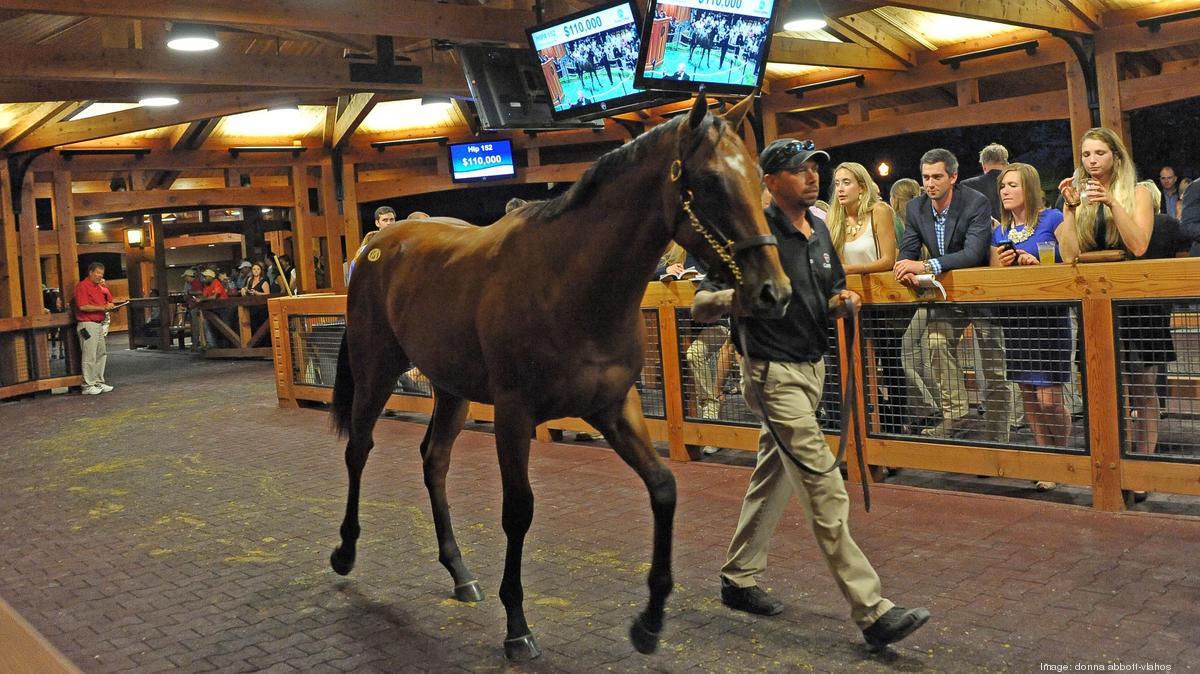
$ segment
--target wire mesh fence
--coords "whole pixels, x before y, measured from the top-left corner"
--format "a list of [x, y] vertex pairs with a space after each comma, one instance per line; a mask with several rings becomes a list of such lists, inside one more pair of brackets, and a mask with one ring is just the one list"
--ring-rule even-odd
[[1085, 451], [1086, 420], [1083, 416], [1082, 380], [1077, 342], [1079, 304], [1059, 302], [1026, 302], [1018, 304], [962, 304], [954, 306], [871, 305], [862, 312], [863, 362], [867, 375], [868, 431], [874, 435], [998, 444], [1050, 451]]
[[648, 418], [665, 419], [664, 384], [662, 361], [662, 349], [657, 309], [641, 309], [647, 338], [643, 369], [636, 385], [641, 399], [644, 415]]
[[1143, 457], [1151, 455], [1166, 459], [1200, 460], [1200, 347], [1200, 312], [1194, 303], [1153, 301], [1114, 301], [1114, 321], [1116, 329], [1122, 449], [1125, 454]]

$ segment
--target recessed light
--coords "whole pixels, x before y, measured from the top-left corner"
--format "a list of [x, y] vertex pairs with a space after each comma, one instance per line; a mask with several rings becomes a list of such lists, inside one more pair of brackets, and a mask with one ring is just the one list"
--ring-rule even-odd
[[171, 26], [168, 37], [167, 46], [171, 49], [181, 51], [206, 51], [216, 49], [219, 45], [215, 31], [211, 26], [199, 24], [176, 23]]
[[147, 96], [139, 100], [139, 105], [146, 107], [167, 107], [177, 105], [180, 101], [176, 97], [164, 95]]

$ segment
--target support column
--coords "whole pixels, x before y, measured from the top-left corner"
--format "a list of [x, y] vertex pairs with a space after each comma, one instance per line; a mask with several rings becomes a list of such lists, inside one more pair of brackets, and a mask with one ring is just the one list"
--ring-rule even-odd
[[342, 204], [343, 231], [345, 235], [346, 256], [349, 260], [357, 251], [361, 244], [362, 236], [362, 230], [359, 211], [359, 205], [356, 194], [356, 166], [352, 163], [344, 163], [341, 168], [343, 197]]
[[1097, 86], [1100, 105], [1100, 124], [1112, 130], [1121, 138], [1127, 149], [1132, 152], [1131, 141], [1128, 131], [1125, 116], [1121, 109], [1120, 98], [1119, 75], [1117, 64], [1117, 53], [1113, 51], [1105, 51], [1096, 53], [1096, 68]]
[[313, 264], [313, 250], [312, 239], [314, 234], [316, 216], [309, 210], [307, 166], [295, 163], [291, 168], [290, 178], [293, 190], [292, 226], [293, 238], [294, 262], [297, 272], [297, 281], [300, 288], [308, 293], [316, 288], [315, 271]]
[[80, 279], [78, 260], [77, 239], [72, 197], [72, 176], [70, 171], [60, 170], [54, 172], [53, 187], [54, 226], [56, 231], [59, 253], [59, 262], [62, 290], [66, 299], [67, 293], [71, 293]]
[[321, 164], [321, 201], [327, 239], [328, 267], [327, 271], [330, 289], [339, 294], [346, 291], [343, 263], [346, 255], [352, 255], [354, 251], [348, 248], [343, 254], [342, 241], [345, 230], [344, 214], [339, 210], [342, 205], [337, 199], [335, 173], [336, 169], [335, 162], [331, 159]]

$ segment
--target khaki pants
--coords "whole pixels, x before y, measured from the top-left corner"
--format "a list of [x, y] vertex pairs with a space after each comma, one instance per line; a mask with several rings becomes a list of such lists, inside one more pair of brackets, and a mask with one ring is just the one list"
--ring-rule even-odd
[[719, 325], [713, 325], [705, 328], [699, 332], [686, 351], [686, 358], [695, 388], [695, 395], [699, 417], [705, 419], [719, 419], [721, 406], [717, 378], [717, 368], [721, 349], [729, 337], [729, 329]]
[[[867, 628], [895, 604], [881, 596], [881, 583], [870, 563], [851, 537], [848, 525], [849, 499], [841, 476], [837, 469], [819, 476], [804, 471], [783, 455], [764, 425], [760, 432], [758, 459], [743, 503], [739, 521], [728, 551], [728, 560], [722, 569], [722, 576], [738, 588], [756, 585], [755, 577], [765, 571], [770, 540], [793, 492], [799, 496], [818, 543], [842, 593], [851, 607], [852, 618], [860, 628]], [[749, 381], [761, 382], [767, 364], [755, 361], [749, 369], [743, 361], [743, 376], [746, 381], [745, 396], [761, 421], [764, 408], [794, 456], [816, 470], [828, 468], [833, 460], [817, 422], [815, 411], [819, 402], [824, 379], [824, 364], [771, 362], [764, 388], [765, 406], [756, 399], [756, 385]]]
[[[77, 327], [81, 349], [82, 371], [83, 382], [85, 387], [96, 386], [105, 382], [104, 376], [106, 361], [106, 348], [102, 324], [98, 322], [78, 322]], [[85, 339], [82, 332], [85, 328], [90, 337]]]
[[[946, 423], [955, 423], [969, 414], [969, 402], [957, 353], [957, 346], [967, 325], [973, 321], [948, 309], [940, 309], [930, 315], [927, 338], [933, 372], [938, 384], [940, 396], [939, 405]], [[1002, 327], [984, 319], [974, 319], [974, 337], [979, 348], [982, 368], [982, 379], [986, 380], [983, 393], [983, 400], [987, 410], [985, 420], [987, 440], [1006, 444], [1009, 439], [1009, 417], [1014, 401], [1006, 376]]]

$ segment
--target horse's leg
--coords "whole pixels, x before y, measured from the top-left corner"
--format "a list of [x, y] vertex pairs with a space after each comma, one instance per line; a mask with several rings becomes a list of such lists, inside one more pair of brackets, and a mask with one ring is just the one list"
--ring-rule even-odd
[[373, 447], [373, 429], [388, 399], [396, 385], [399, 374], [406, 365], [407, 359], [397, 346], [380, 348], [377, 342], [358, 338], [353, 349], [354, 357], [352, 368], [354, 379], [354, 394], [345, 459], [349, 480], [345, 515], [340, 530], [341, 542], [332, 553], [329, 563], [337, 574], [346, 575], [353, 569], [356, 555], [356, 543], [360, 533], [358, 513], [361, 476], [369, 453]]
[[524, 540], [532, 520], [534, 500], [528, 476], [528, 464], [530, 437], [534, 424], [528, 412], [518, 403], [503, 403], [497, 399], [495, 411], [495, 431], [498, 457], [503, 487], [503, 506], [502, 523], [507, 539], [506, 559], [499, 595], [507, 614], [507, 631], [504, 645], [506, 658], [511, 661], [523, 661], [538, 657], [541, 653], [529, 629], [523, 609], [523, 594], [521, 571]]
[[424, 439], [421, 445], [425, 484], [429, 494], [439, 549], [439, 560], [452, 576], [455, 585], [454, 594], [459, 601], [482, 601], [483, 594], [479, 584], [465, 566], [454, 535], [445, 488], [445, 481], [449, 466], [452, 446], [465, 421], [469, 402], [435, 387], [433, 413]]
[[636, 388], [632, 388], [623, 402], [597, 415], [586, 417], [586, 421], [602, 432], [606, 439], [622, 459], [636, 471], [648, 488], [654, 520], [653, 556], [648, 576], [650, 595], [647, 607], [634, 621], [630, 629], [630, 640], [639, 653], [648, 654], [656, 650], [663, 623], [665, 602], [673, 587], [671, 563], [673, 519], [676, 503], [676, 484], [673, 474], [660, 459], [653, 446], [643, 417], [640, 397]]

